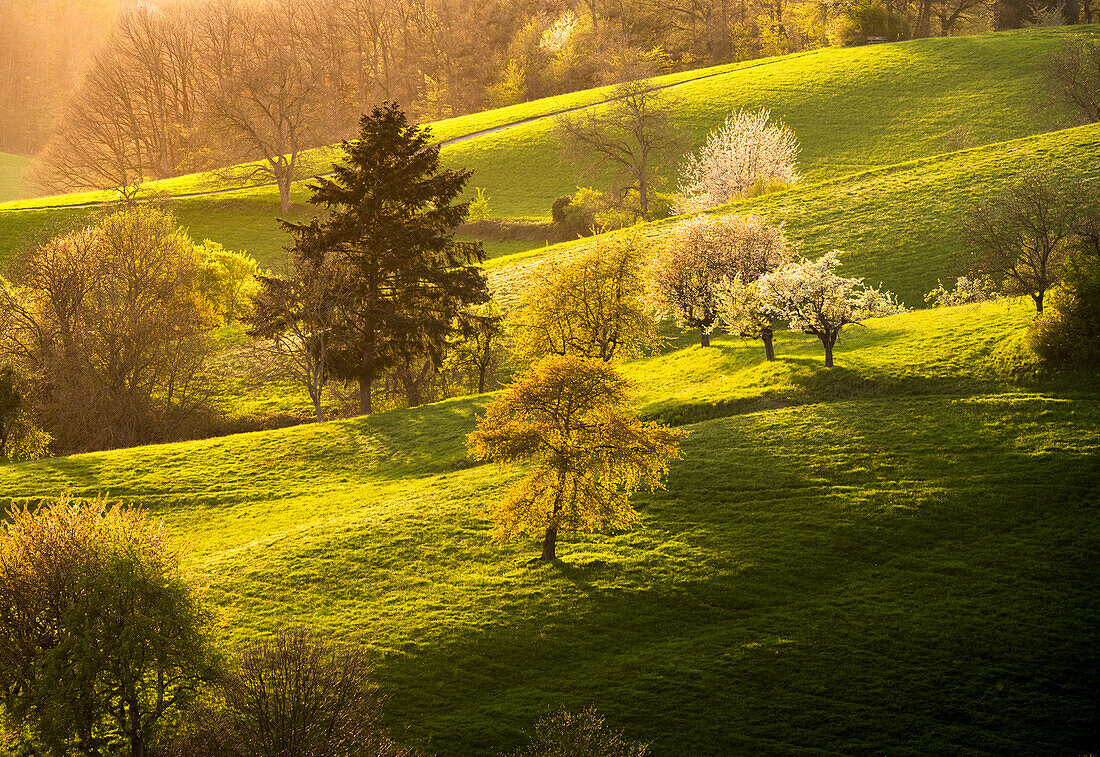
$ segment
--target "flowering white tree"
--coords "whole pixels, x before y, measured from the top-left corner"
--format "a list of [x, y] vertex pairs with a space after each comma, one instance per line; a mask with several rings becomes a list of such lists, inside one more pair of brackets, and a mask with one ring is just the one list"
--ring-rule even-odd
[[669, 243], [655, 258], [650, 269], [650, 296], [658, 310], [672, 315], [681, 327], [700, 329], [702, 347], [709, 346], [709, 336], [720, 316], [719, 291], [724, 281], [739, 276], [742, 281], [752, 281], [789, 259], [786, 239], [781, 228], [768, 225], [760, 216], [698, 216], [677, 224]]
[[825, 348], [825, 367], [833, 366], [833, 348], [844, 326], [859, 323], [864, 319], [905, 312], [904, 306], [897, 302], [895, 294], [864, 286], [862, 279], [840, 277], [834, 270], [838, 264], [837, 251], [832, 251], [816, 261], [803, 260], [785, 265], [759, 279], [757, 283], [757, 295], [778, 317], [786, 319], [792, 329], [817, 336]]
[[799, 181], [796, 160], [800, 147], [792, 130], [780, 122], [770, 123], [770, 111], [763, 109], [751, 112], [742, 110], [728, 117], [723, 126], [712, 132], [698, 153], [689, 157], [683, 166], [675, 206], [677, 212], [691, 212], [722, 205], [741, 196], [758, 181], [793, 184]]

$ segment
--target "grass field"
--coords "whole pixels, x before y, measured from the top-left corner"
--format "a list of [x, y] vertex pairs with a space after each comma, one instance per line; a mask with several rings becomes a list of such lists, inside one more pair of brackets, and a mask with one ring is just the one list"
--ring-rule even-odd
[[488, 397], [474, 397], [359, 419], [0, 467], [0, 490], [14, 498], [109, 492], [112, 499], [145, 505], [169, 523], [195, 577], [207, 583], [234, 639], [298, 622], [369, 646], [380, 682], [391, 695], [388, 718], [437, 754], [486, 754], [517, 741], [520, 731], [550, 706], [596, 704], [633, 737], [652, 740], [654, 754], [805, 753], [1084, 753], [1097, 749], [1095, 700], [1100, 649], [1094, 630], [1100, 562], [1100, 396], [1088, 384], [1057, 387], [1021, 379], [1018, 351], [1029, 308], [1017, 300], [895, 316], [846, 333], [837, 349], [837, 370], [822, 369], [820, 347], [807, 336], [782, 335], [775, 365], [763, 365], [758, 344], [722, 338], [709, 352], [690, 345], [629, 366], [644, 414], [690, 425], [684, 460], [673, 468], [667, 491], [638, 498], [644, 524], [625, 536], [565, 538], [560, 565], [529, 567], [533, 542], [493, 545], [481, 511], [512, 479], [488, 465], [467, 466], [462, 440]]
[[0, 153], [0, 203], [19, 200], [25, 197], [27, 192], [23, 182], [23, 174], [31, 160], [23, 156], [6, 153]]
[[[803, 146], [800, 162], [807, 184], [936, 155], [964, 146], [979, 146], [1051, 131], [1068, 125], [1067, 113], [1042, 107], [1037, 64], [1062, 38], [1078, 29], [1028, 30], [973, 37], [918, 40], [909, 43], [852, 48], [830, 48], [802, 54], [678, 74], [662, 81], [679, 85], [667, 90], [678, 99], [676, 119], [691, 149], [732, 110], [765, 106], [794, 128]], [[564, 154], [553, 133], [552, 117], [521, 125], [444, 148], [446, 163], [475, 170], [470, 186], [485, 188], [493, 216], [509, 218], [547, 218], [554, 197], [572, 192], [578, 184], [601, 186], [601, 178], [582, 176]], [[274, 219], [280, 215], [273, 187], [253, 187], [214, 197], [192, 198], [173, 206], [196, 238], [212, 238], [234, 249], [245, 249], [269, 265], [281, 259], [287, 238]], [[41, 226], [78, 222], [92, 211], [76, 207], [42, 210], [43, 206], [67, 206], [105, 197], [101, 192], [0, 205], [0, 263], [17, 255]], [[609, 93], [603, 88], [445, 121], [432, 126], [438, 137], [447, 139], [601, 100]], [[223, 185], [205, 174], [159, 182], [152, 189], [164, 195], [218, 188]], [[663, 172], [670, 180], [681, 157], [672, 154], [664, 159]], [[307, 196], [300, 185], [293, 196], [299, 204]]]

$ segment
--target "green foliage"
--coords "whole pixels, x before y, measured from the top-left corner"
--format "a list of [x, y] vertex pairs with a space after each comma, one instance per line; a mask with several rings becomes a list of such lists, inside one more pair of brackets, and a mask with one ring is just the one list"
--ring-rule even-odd
[[559, 531], [624, 531], [638, 524], [639, 516], [630, 505], [630, 497], [641, 487], [659, 488], [672, 462], [680, 457], [679, 440], [685, 432], [638, 420], [627, 404], [631, 384], [606, 362], [571, 356], [550, 356], [537, 364], [495, 400], [467, 442], [472, 455], [481, 459], [492, 459], [502, 466], [531, 461], [531, 470], [487, 515], [496, 525], [495, 537], [502, 542], [523, 534], [544, 537], [542, 560], [556, 560], [555, 544]]
[[57, 754], [73, 749], [93, 755], [120, 739], [129, 745], [133, 754], [142, 754], [145, 744], [195, 695], [198, 685], [213, 673], [206, 634], [210, 619], [192, 587], [180, 575], [176, 554], [170, 550], [165, 530], [148, 522], [143, 511], [108, 507], [104, 500], [80, 501], [64, 497], [36, 509], [12, 508], [0, 536], [0, 594], [6, 598], [0, 611], [0, 677], [5, 715], [26, 725]]
[[260, 271], [257, 261], [247, 254], [230, 251], [214, 241], [206, 240], [195, 248], [200, 258], [202, 267], [202, 286], [217, 315], [223, 323], [230, 323], [248, 315], [252, 299], [259, 290], [259, 283], [256, 277]]
[[485, 192], [484, 188], [478, 187], [476, 190], [476, 197], [470, 201], [468, 208], [468, 220], [473, 222], [484, 221], [490, 217], [489, 197]]
[[1066, 263], [1059, 284], [1051, 291], [1050, 306], [1031, 326], [1029, 337], [1030, 345], [1047, 366], [1056, 369], [1076, 369], [1095, 372], [1100, 370], [1100, 250], [1083, 245]]
[[514, 352], [520, 360], [534, 362], [546, 355], [571, 355], [608, 361], [635, 358], [654, 352], [657, 346], [657, 324], [649, 306], [645, 302], [645, 269], [648, 259], [647, 249], [631, 236], [619, 236], [602, 242], [566, 261], [549, 261], [534, 272], [518, 306], [509, 320], [514, 336]]
[[[43, 431], [34, 424], [23, 393], [18, 385], [14, 370], [9, 365], [0, 369], [0, 460], [10, 461], [33, 460], [45, 456], [51, 439], [50, 435]], [[0, 280], [0, 287], [5, 283]]]

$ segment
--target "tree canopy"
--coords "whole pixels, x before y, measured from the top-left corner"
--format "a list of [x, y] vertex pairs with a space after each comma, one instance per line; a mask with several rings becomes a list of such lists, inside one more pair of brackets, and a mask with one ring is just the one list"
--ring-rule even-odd
[[639, 420], [628, 404], [632, 386], [613, 366], [599, 360], [570, 356], [552, 356], [540, 361], [496, 400], [467, 441], [472, 454], [480, 459], [492, 459], [503, 466], [529, 462], [529, 472], [487, 515], [496, 525], [496, 539], [508, 540], [522, 534], [543, 537], [542, 561], [556, 560], [556, 540], [561, 531], [627, 530], [639, 521], [629, 499], [640, 486], [660, 487], [672, 461], [681, 458], [679, 442], [686, 432]]

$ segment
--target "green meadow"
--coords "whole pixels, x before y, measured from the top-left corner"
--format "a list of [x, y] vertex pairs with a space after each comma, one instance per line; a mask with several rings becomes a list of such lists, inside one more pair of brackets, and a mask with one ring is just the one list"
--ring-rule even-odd
[[807, 336], [782, 334], [775, 364], [765, 364], [757, 343], [722, 338], [705, 351], [687, 335], [660, 356], [628, 364], [642, 413], [691, 430], [666, 490], [638, 497], [643, 526], [625, 535], [566, 537], [558, 564], [532, 566], [533, 541], [494, 544], [482, 512], [516, 475], [467, 459], [462, 440], [491, 396], [471, 397], [368, 417], [190, 442], [50, 459], [0, 468], [0, 489], [13, 499], [35, 499], [67, 491], [141, 505], [168, 523], [194, 577], [206, 585], [232, 640], [297, 622], [367, 646], [376, 660], [376, 678], [390, 695], [388, 721], [436, 754], [488, 754], [519, 741], [521, 730], [551, 706], [595, 704], [633, 737], [652, 741], [654, 754], [805, 753], [1076, 753], [1094, 744], [1100, 523], [1100, 393], [1088, 382], [1036, 380], [1021, 345], [1030, 310], [1020, 300], [875, 319], [843, 336], [834, 370], [823, 369], [819, 345]]
[[[1004, 299], [976, 305], [905, 313], [846, 328], [829, 369], [813, 336], [779, 332], [774, 362], [764, 362], [760, 343], [720, 335], [704, 350], [693, 333], [673, 333], [660, 354], [625, 364], [640, 415], [691, 431], [664, 490], [637, 496], [642, 525], [628, 534], [563, 535], [557, 563], [538, 565], [535, 540], [495, 543], [484, 511], [521, 473], [468, 458], [463, 441], [494, 396], [478, 395], [368, 416], [310, 424], [308, 396], [256, 352], [239, 324], [222, 328], [208, 370], [222, 437], [0, 465], [0, 504], [35, 502], [67, 492], [145, 507], [168, 525], [188, 575], [204, 586], [228, 644], [297, 623], [367, 647], [393, 733], [435, 755], [491, 755], [518, 745], [531, 724], [551, 707], [594, 705], [631, 738], [649, 741], [653, 755], [801, 754], [1088, 754], [1098, 752], [1096, 694], [1100, 687], [1100, 387], [1094, 377], [1045, 375], [1027, 348], [1026, 331], [1035, 311], [1026, 299]], [[1067, 113], [1043, 106], [1037, 63], [1077, 29], [1042, 29], [811, 52], [664, 77], [689, 149], [735, 109], [766, 107], [795, 130], [802, 144], [800, 184], [712, 211], [758, 213], [783, 226], [805, 256], [843, 249], [841, 274], [883, 284], [911, 307], [923, 307], [923, 293], [970, 270], [956, 230], [965, 210], [1039, 164], [1086, 183], [1100, 180], [1100, 126], [1074, 126]], [[447, 164], [475, 169], [471, 186], [486, 188], [494, 218], [547, 220], [553, 198], [607, 178], [580, 175], [557, 143], [551, 113], [606, 101], [605, 88], [439, 122], [433, 132], [444, 141], [526, 121], [443, 148]], [[275, 219], [308, 217], [304, 185], [296, 186], [292, 211], [280, 215], [272, 187], [235, 187], [208, 174], [177, 178], [153, 187], [196, 239], [211, 238], [278, 268], [287, 239]], [[102, 211], [103, 192], [0, 204], [0, 263], [13, 264], [35, 241]], [[596, 238], [549, 246], [519, 241], [487, 243], [486, 271], [495, 296], [507, 308], [536, 265], [598, 245]], [[676, 218], [615, 232], [659, 245]], [[323, 149], [306, 156], [309, 169], [323, 172], [332, 153]], [[662, 171], [671, 179], [680, 156], [666, 156]], [[174, 195], [232, 189], [212, 197]]]

